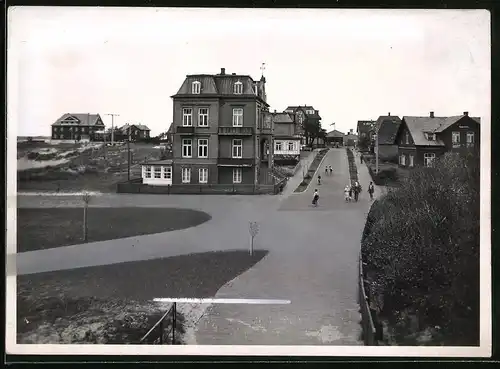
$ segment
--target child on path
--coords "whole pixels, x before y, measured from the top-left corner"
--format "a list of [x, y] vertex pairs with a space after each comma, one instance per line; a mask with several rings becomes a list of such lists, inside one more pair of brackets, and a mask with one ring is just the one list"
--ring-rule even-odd
[[321, 185], [321, 175], [318, 175], [318, 185]]
[[330, 176], [332, 174], [333, 170], [331, 165], [329, 166]]
[[361, 191], [361, 187], [359, 183], [359, 182], [356, 181], [354, 185], [354, 193], [355, 201], [357, 202], [359, 198], [359, 194]]
[[353, 191], [353, 187], [352, 185], [348, 185], [349, 191], [349, 197], [350, 201], [352, 199]]
[[317, 189], [316, 188], [313, 196], [313, 198], [312, 203], [314, 207], [318, 206], [319, 194]]

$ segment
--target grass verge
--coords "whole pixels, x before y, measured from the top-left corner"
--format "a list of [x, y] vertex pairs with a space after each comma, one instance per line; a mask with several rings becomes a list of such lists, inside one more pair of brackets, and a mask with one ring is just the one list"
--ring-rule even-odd
[[[94, 242], [183, 229], [199, 225], [211, 219], [210, 215], [200, 211], [188, 209], [164, 208], [106, 208], [88, 207], [88, 242]], [[18, 208], [17, 213], [17, 252], [23, 252], [58, 247], [83, 243], [83, 208]]]
[[[246, 251], [209, 252], [171, 257], [167, 258], [82, 268], [71, 270], [42, 273], [17, 277], [17, 338], [19, 343], [137, 343], [169, 307], [151, 301], [157, 297], [212, 297], [225, 284], [253, 266], [268, 253], [263, 250], [256, 250], [252, 256]], [[188, 321], [191, 315], [188, 308], [179, 316], [185, 316], [184, 326], [197, 323]]]
[[303, 180], [299, 185], [294, 191], [296, 193], [304, 192], [313, 178], [314, 174], [319, 166], [322, 160], [329, 150], [330, 149], [322, 149], [316, 156], [308, 169], [308, 171]]

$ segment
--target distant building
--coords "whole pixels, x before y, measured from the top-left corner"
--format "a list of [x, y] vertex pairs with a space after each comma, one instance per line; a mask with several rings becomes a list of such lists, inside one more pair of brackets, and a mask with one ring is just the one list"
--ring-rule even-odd
[[[115, 140], [127, 140], [130, 135], [130, 141], [137, 141], [143, 139], [150, 139], [150, 130], [147, 126], [140, 124], [130, 124], [128, 123], [123, 126], [119, 128], [117, 133], [115, 131]], [[117, 134], [118, 133], [118, 137], [116, 138]]]
[[[396, 136], [398, 131], [401, 124], [401, 119], [397, 116], [391, 116], [390, 113], [386, 116], [380, 116], [377, 120], [375, 124], [376, 139], [378, 140], [378, 145], [379, 159], [387, 161], [397, 159], [398, 155], [398, 145], [396, 141]], [[376, 142], [373, 143], [376, 145]]]
[[326, 136], [326, 144], [336, 146], [336, 145], [341, 146], [344, 144], [344, 138], [345, 134], [337, 130], [333, 130], [333, 131], [328, 132]]
[[51, 136], [52, 140], [93, 141], [96, 139], [96, 132], [104, 130], [105, 126], [99, 114], [79, 113], [68, 113], [64, 114], [52, 124], [52, 132]]
[[284, 112], [290, 114], [295, 123], [297, 127], [297, 131], [301, 136], [301, 144], [303, 145], [307, 144], [306, 140], [305, 129], [305, 125], [308, 123], [321, 125], [321, 117], [319, 114], [319, 110], [317, 110], [312, 106], [304, 105], [302, 106], [288, 106]]
[[476, 117], [470, 117], [467, 111], [463, 115], [446, 117], [436, 117], [432, 111], [429, 116], [425, 117], [407, 116], [403, 117], [395, 139], [398, 144], [399, 164], [404, 167], [413, 167], [417, 165], [431, 166], [434, 159], [439, 156], [447, 152], [465, 149], [472, 150], [479, 150], [480, 142], [480, 118]]
[[358, 141], [358, 137], [357, 134], [355, 134], [353, 129], [349, 129], [351, 130], [344, 136], [344, 146], [357, 146]]

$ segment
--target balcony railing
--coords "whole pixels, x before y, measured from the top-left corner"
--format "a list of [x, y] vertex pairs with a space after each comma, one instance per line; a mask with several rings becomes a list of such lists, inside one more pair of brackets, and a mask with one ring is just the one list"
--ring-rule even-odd
[[179, 133], [190, 134], [194, 134], [195, 130], [195, 127], [193, 126], [177, 126], [176, 132]]
[[255, 163], [253, 158], [218, 158], [217, 164], [219, 165], [226, 166], [251, 166]]
[[219, 130], [218, 128], [219, 135], [238, 136], [249, 136], [253, 135], [254, 132], [253, 127], [237, 127], [229, 126], [223, 127], [225, 126], [219, 126]]

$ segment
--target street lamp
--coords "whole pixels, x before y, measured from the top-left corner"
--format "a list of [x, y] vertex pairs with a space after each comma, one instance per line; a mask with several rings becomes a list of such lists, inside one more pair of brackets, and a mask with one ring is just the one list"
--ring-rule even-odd
[[375, 147], [376, 165], [376, 174], [378, 174], [379, 170], [379, 145], [378, 134], [376, 134], [374, 135], [375, 141]]

